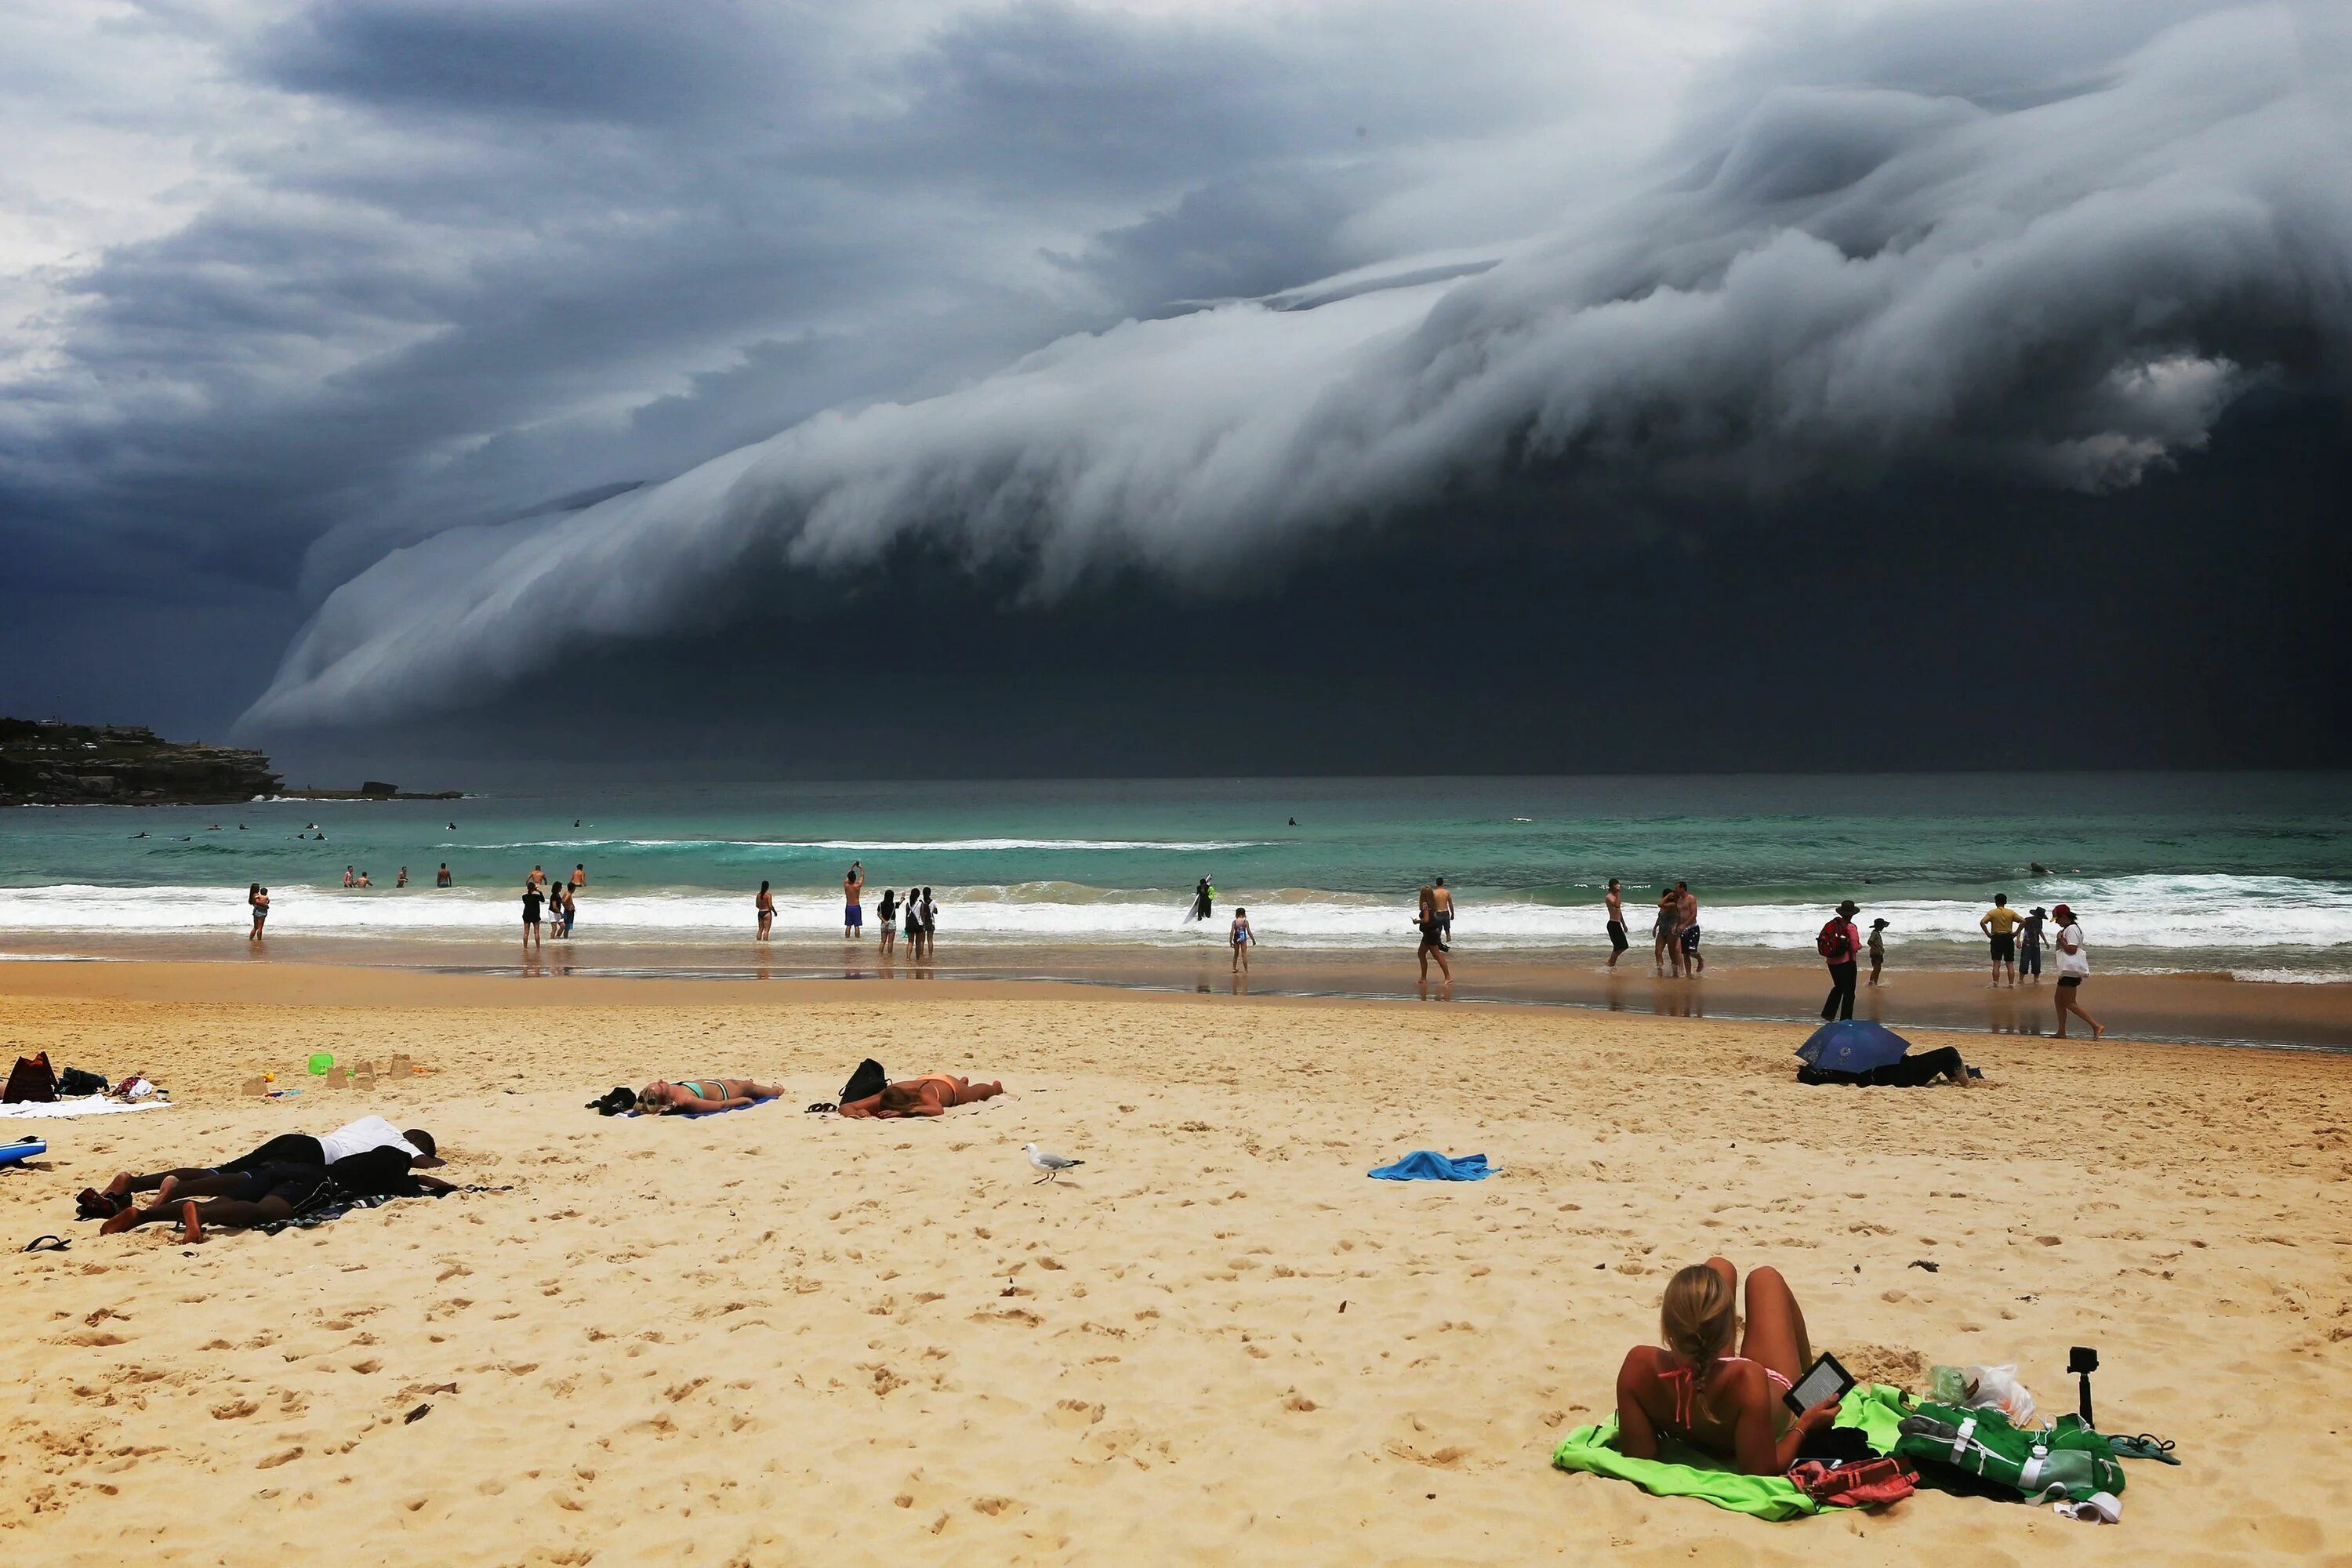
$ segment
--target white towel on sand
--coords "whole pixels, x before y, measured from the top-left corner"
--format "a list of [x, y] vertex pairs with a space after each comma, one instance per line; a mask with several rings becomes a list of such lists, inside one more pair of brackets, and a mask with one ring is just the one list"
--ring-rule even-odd
[[129, 1103], [113, 1100], [103, 1095], [93, 1095], [84, 1098], [47, 1102], [26, 1102], [0, 1105], [0, 1118], [65, 1118], [143, 1110], [166, 1107], [172, 1102], [159, 1098], [150, 1098]]

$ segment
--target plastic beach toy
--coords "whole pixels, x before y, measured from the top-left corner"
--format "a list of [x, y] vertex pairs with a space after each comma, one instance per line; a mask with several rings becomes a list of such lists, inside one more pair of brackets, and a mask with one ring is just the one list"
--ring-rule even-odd
[[321, 1052], [311, 1055], [308, 1059], [308, 1069], [313, 1076], [323, 1076], [334, 1066], [334, 1059], [331, 1053]]

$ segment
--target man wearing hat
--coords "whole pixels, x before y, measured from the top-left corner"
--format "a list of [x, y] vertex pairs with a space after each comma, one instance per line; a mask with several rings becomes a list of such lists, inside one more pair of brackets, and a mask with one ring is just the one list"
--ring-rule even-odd
[[1859, 959], [1864, 941], [1852, 918], [1859, 912], [1859, 906], [1849, 899], [1838, 904], [1835, 917], [1822, 928], [1817, 938], [1817, 948], [1828, 965], [1832, 985], [1821, 1015], [1824, 1021], [1853, 1018]]
[[2020, 921], [2015, 971], [2017, 978], [2021, 980], [2031, 977], [2037, 984], [2042, 970], [2042, 952], [2044, 942], [2044, 924], [2049, 912], [2041, 906], [2036, 906]]

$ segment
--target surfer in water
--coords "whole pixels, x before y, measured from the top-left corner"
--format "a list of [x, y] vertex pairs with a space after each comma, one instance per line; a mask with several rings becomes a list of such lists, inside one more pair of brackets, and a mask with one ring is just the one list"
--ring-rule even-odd
[[1194, 921], [1207, 921], [1213, 918], [1214, 889], [1209, 877], [1203, 876], [1197, 883], [1192, 905], [1187, 918]]

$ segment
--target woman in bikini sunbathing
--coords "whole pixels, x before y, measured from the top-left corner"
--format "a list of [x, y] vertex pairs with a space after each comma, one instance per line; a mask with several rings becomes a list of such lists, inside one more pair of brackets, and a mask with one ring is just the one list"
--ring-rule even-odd
[[763, 1084], [749, 1079], [710, 1079], [675, 1081], [656, 1080], [638, 1091], [637, 1105], [639, 1114], [702, 1113], [730, 1110], [781, 1097], [784, 1090], [781, 1084]]
[[977, 1102], [1003, 1093], [1001, 1081], [974, 1084], [967, 1078], [943, 1074], [929, 1074], [890, 1084], [877, 1095], [839, 1106], [839, 1113], [845, 1117], [883, 1119], [939, 1116], [950, 1108]]
[[1814, 1357], [1801, 1309], [1777, 1268], [1759, 1268], [1748, 1276], [1745, 1336], [1740, 1334], [1737, 1270], [1727, 1260], [1719, 1258], [1679, 1270], [1666, 1287], [1661, 1313], [1663, 1346], [1638, 1346], [1628, 1352], [1618, 1376], [1619, 1450], [1631, 1458], [1656, 1458], [1660, 1434], [1667, 1434], [1732, 1464], [1744, 1475], [1778, 1475], [1788, 1471], [1808, 1435], [1830, 1427], [1838, 1410], [1834, 1399], [1793, 1415], [1782, 1396], [1810, 1367]]

